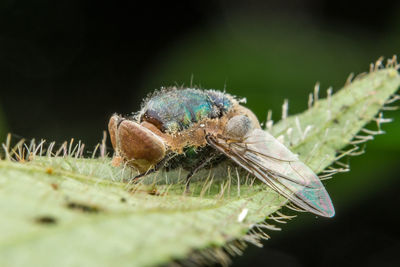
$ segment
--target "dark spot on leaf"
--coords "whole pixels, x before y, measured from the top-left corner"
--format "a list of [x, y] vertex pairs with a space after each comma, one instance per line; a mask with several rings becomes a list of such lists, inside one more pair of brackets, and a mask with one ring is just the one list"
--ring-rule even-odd
[[144, 189], [135, 187], [131, 187], [133, 188], [128, 189], [128, 192], [132, 194], [141, 193], [146, 193], [150, 195], [159, 196], [165, 195], [165, 193], [161, 193], [156, 189], [158, 188]]
[[51, 186], [54, 190], [58, 190], [59, 188], [58, 184], [52, 183], [50, 184]]
[[124, 203], [126, 202], [126, 198], [123, 197], [119, 200]]
[[53, 174], [53, 169], [51, 167], [47, 167], [49, 168], [46, 168], [45, 172], [50, 175]]
[[55, 217], [49, 216], [39, 216], [41, 217], [37, 217], [35, 220], [36, 223], [47, 225], [53, 225], [57, 223], [57, 219]]
[[341, 108], [341, 111], [346, 111], [351, 107], [347, 105], [343, 105]]
[[155, 188], [152, 189], [147, 192], [149, 195], [159, 196], [162, 194]]
[[335, 118], [333, 121], [335, 124], [339, 124], [339, 120]]
[[76, 210], [87, 213], [96, 213], [100, 212], [100, 209], [98, 207], [94, 206], [92, 206], [80, 203], [73, 202], [69, 202], [67, 205], [67, 208], [74, 210]]

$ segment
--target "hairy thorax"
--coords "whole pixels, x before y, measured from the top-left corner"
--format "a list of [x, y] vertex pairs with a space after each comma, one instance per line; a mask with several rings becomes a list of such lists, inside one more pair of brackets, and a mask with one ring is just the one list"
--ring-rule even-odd
[[[243, 106], [231, 95], [213, 90], [183, 89], [172, 88], [157, 92], [149, 97], [144, 103], [140, 112], [128, 119], [114, 114], [109, 123], [109, 129], [112, 143], [116, 151], [116, 158], [122, 158], [124, 162], [134, 167], [143, 173], [155, 168], [160, 164], [178, 156], [182, 161], [200, 158], [209, 154], [207, 136], [224, 136], [229, 120], [238, 115], [246, 115], [252, 122], [252, 127], [259, 128], [258, 120], [252, 112]], [[241, 132], [230, 128], [229, 133]], [[233, 123], [234, 127], [241, 128], [240, 124]]]

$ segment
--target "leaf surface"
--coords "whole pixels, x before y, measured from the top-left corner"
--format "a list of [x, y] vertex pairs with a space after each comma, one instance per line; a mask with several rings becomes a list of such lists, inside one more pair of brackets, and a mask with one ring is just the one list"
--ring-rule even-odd
[[[130, 169], [112, 167], [108, 157], [85, 159], [70, 151], [63, 156], [54, 157], [31, 155], [30, 161], [18, 162], [8, 159], [0, 160], [0, 266], [151, 266], [168, 263], [176, 259], [184, 259], [191, 255], [192, 260], [197, 263], [201, 262], [200, 252], [209, 249], [202, 255], [209, 260], [224, 262], [227, 258], [211, 248], [224, 247], [233, 254], [238, 253], [230, 241], [239, 240], [256, 243], [261, 235], [248, 233], [255, 226], [272, 228], [263, 222], [286, 204], [286, 200], [265, 186], [229, 164], [221, 166], [215, 170], [205, 170], [199, 173], [191, 185], [192, 195], [183, 194], [184, 185], [180, 179], [186, 175], [183, 171], [161, 172], [147, 178], [140, 184], [136, 185], [120, 182], [124, 179], [134, 175]], [[355, 154], [357, 150], [352, 146], [370, 139], [373, 134], [380, 133], [380, 127], [376, 132], [366, 131], [359, 133], [367, 123], [375, 119], [379, 124], [386, 121], [381, 117], [376, 120], [376, 115], [400, 86], [400, 77], [393, 67], [374, 71], [356, 80], [328, 98], [317, 101], [303, 113], [287, 117], [269, 129], [274, 136], [279, 138], [316, 172], [329, 175], [342, 169], [327, 168], [338, 160], [338, 155]], [[347, 152], [341, 151], [350, 145]]]

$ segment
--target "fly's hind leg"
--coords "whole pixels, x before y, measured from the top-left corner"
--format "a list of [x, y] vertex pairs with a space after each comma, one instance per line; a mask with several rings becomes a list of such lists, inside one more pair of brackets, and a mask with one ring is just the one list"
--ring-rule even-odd
[[210, 152], [209, 156], [199, 161], [197, 165], [190, 171], [186, 178], [186, 182], [185, 193], [188, 194], [190, 193], [190, 183], [192, 176], [198, 172], [199, 170], [203, 168], [220, 154], [218, 152], [214, 150], [211, 152]]

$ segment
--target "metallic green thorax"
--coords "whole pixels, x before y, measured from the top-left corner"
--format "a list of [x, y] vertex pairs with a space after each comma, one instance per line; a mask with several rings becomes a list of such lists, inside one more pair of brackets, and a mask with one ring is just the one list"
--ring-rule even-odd
[[148, 121], [152, 123], [164, 132], [174, 132], [183, 130], [188, 128], [195, 123], [207, 118], [217, 118], [223, 116], [233, 105], [233, 97], [227, 94], [213, 90], [185, 89], [174, 89], [164, 90], [159, 92], [151, 97], [145, 103], [141, 113], [140, 121]]

